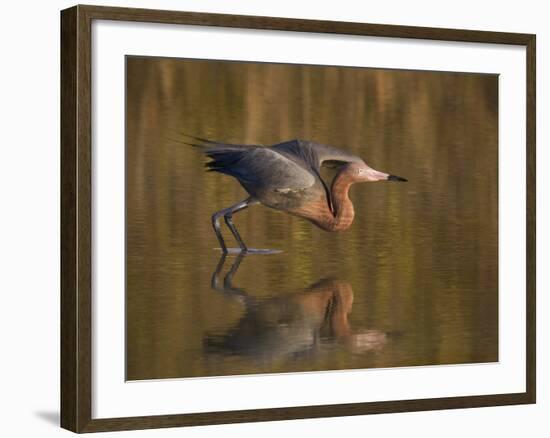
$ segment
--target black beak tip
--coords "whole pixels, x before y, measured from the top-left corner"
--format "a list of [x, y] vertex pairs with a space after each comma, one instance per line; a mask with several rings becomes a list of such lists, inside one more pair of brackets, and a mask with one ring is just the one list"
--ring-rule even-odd
[[394, 181], [407, 182], [408, 180], [404, 178], [394, 175], [389, 175], [387, 179], [389, 181]]

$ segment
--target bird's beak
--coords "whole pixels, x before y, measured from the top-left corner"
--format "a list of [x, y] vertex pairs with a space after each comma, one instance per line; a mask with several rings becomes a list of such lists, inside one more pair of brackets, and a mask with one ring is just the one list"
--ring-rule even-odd
[[406, 182], [407, 179], [397, 176], [378, 171], [372, 168], [368, 168], [363, 170], [360, 170], [360, 174], [368, 181], [397, 181]]
[[402, 177], [394, 175], [388, 175], [387, 178], [388, 181], [394, 181], [407, 182], [408, 180]]

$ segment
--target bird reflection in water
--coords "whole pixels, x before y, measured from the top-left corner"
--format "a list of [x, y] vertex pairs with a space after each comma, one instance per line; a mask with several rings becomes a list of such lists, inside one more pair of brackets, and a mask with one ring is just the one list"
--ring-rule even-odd
[[205, 353], [241, 356], [254, 361], [272, 363], [277, 360], [295, 358], [311, 357], [321, 354], [329, 354], [337, 348], [343, 348], [356, 355], [382, 349], [387, 341], [387, 334], [379, 330], [371, 329], [353, 329], [348, 318], [352, 310], [353, 302], [353, 290], [348, 282], [331, 279], [320, 280], [304, 290], [264, 299], [251, 296], [244, 290], [233, 285], [233, 279], [243, 259], [243, 255], [238, 255], [221, 282], [220, 278], [226, 259], [225, 253], [221, 258], [212, 277], [211, 288], [244, 305], [244, 314], [236, 324], [222, 333], [207, 334], [203, 342]]

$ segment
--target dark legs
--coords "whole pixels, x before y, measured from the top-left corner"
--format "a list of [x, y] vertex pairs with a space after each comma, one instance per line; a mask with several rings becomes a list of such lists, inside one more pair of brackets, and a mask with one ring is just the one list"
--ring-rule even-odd
[[242, 251], [246, 251], [247, 249], [232, 220], [232, 215], [237, 212], [247, 208], [248, 204], [242, 205], [237, 204], [238, 206], [224, 215], [225, 222], [234, 236]]
[[223, 215], [225, 222], [235, 238], [242, 252], [246, 252], [247, 248], [233, 223], [232, 218], [233, 214], [245, 209], [249, 206], [258, 203], [255, 199], [249, 198], [228, 208], [216, 212], [212, 217], [212, 224], [223, 253], [227, 253], [227, 247], [223, 238], [219, 221]]

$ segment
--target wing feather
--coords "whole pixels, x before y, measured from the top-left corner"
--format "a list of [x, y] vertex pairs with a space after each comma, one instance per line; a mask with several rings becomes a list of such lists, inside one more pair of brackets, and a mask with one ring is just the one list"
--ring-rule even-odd
[[242, 144], [226, 143], [215, 140], [205, 138], [188, 134], [182, 132], [181, 134], [192, 139], [200, 143], [186, 143], [194, 146], [212, 150], [217, 149], [245, 149], [253, 147], [263, 147], [259, 144]]
[[303, 140], [292, 140], [272, 146], [271, 149], [288, 156], [291, 156], [301, 161], [319, 173], [321, 166], [328, 167], [338, 167], [346, 163], [357, 162], [362, 162], [362, 159], [350, 153], [331, 146]]
[[241, 183], [260, 189], [279, 190], [284, 189], [299, 190], [311, 187], [315, 182], [315, 176], [306, 169], [287, 157], [283, 155], [264, 147], [252, 147], [236, 149], [224, 147], [205, 150], [206, 155], [212, 160], [205, 165], [210, 170], [230, 175], [238, 179]]

